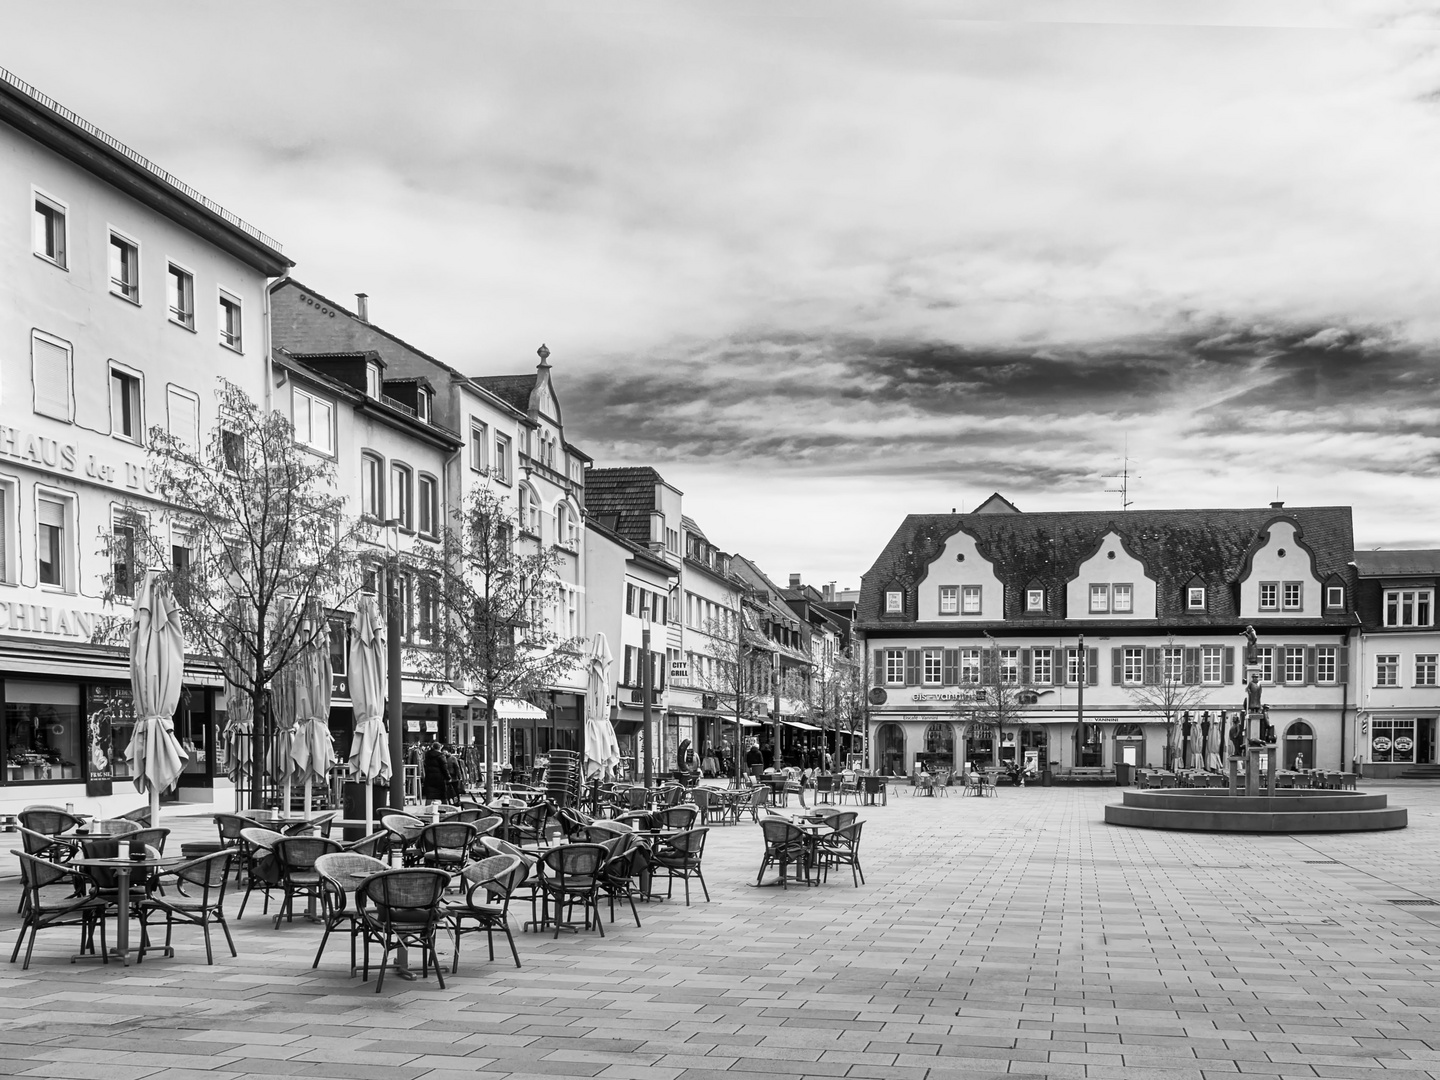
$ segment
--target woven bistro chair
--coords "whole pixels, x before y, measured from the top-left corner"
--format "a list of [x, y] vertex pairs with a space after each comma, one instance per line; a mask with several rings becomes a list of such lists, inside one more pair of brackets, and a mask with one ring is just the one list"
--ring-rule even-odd
[[237, 856], [230, 864], [234, 872], [237, 887], [242, 873], [248, 863], [248, 849], [241, 834], [244, 829], [254, 827], [254, 821], [244, 815], [223, 813], [214, 815], [219, 841], [223, 846], [236, 848]]
[[538, 883], [538, 857], [532, 852], [527, 852], [497, 836], [484, 836], [478, 843], [483, 857], [498, 855], [512, 855], [520, 860], [520, 865], [516, 874], [509, 883], [509, 894], [512, 899], [528, 899], [531, 904], [531, 921], [525, 927], [537, 927], [538, 903], [541, 895]]
[[510, 946], [516, 967], [521, 966], [514, 939], [509, 927], [509, 908], [512, 886], [521, 884], [527, 876], [520, 857], [511, 855], [494, 855], [469, 864], [460, 872], [465, 888], [465, 900], [447, 902], [447, 910], [454, 941], [452, 974], [458, 971], [462, 934], [486, 932], [490, 961], [495, 960], [494, 935], [496, 930], [503, 932]]
[[548, 802], [542, 801], [531, 806], [512, 820], [511, 832], [517, 844], [530, 843], [540, 845], [546, 841], [549, 821], [555, 808]]
[[633, 835], [634, 830], [627, 825], [617, 821], [596, 821], [586, 828], [577, 839], [583, 842], [594, 843], [604, 843], [622, 835]]
[[96, 835], [116, 836], [121, 837], [140, 831], [144, 826], [140, 823], [124, 817], [110, 819], [98, 820], [90, 822], [90, 831]]
[[357, 969], [356, 956], [356, 940], [363, 928], [354, 896], [361, 883], [373, 875], [390, 869], [386, 863], [377, 858], [351, 851], [325, 853], [315, 861], [315, 868], [320, 877], [322, 885], [322, 915], [325, 928], [311, 968], [318, 967], [330, 935], [335, 930], [343, 926], [348, 930], [350, 941], [350, 975], [354, 975]]
[[468, 860], [469, 850], [478, 835], [473, 824], [450, 820], [425, 826], [415, 837], [413, 843], [416, 854], [415, 864], [444, 870], [456, 874]]
[[371, 833], [354, 841], [342, 843], [343, 852], [366, 856], [379, 860], [388, 857], [391, 838], [391, 834], [384, 830]]
[[391, 849], [400, 853], [402, 865], [413, 865], [416, 857], [413, 842], [427, 823], [408, 814], [396, 813], [381, 816], [381, 827], [392, 835]]
[[318, 836], [286, 836], [272, 844], [271, 851], [280, 873], [280, 884], [285, 897], [275, 919], [275, 928], [278, 929], [282, 920], [293, 922], [293, 909], [295, 896], [302, 896], [319, 900], [323, 892], [319, 875], [315, 868], [315, 861], [324, 854], [340, 852], [344, 849], [339, 842]]
[[54, 849], [51, 855], [43, 855], [37, 852], [31, 852], [51, 861], [66, 861], [76, 848], [73, 840], [60, 839], [61, 834], [70, 832], [84, 823], [81, 819], [65, 811], [43, 806], [32, 806], [20, 811], [17, 817], [20, 826], [35, 833], [50, 837]]
[[127, 812], [118, 816], [116, 820], [126, 820], [134, 823], [141, 828], [148, 828], [152, 826], [150, 807], [146, 805]]
[[385, 972], [391, 952], [398, 948], [418, 949], [422, 959], [421, 975], [426, 977], [432, 964], [440, 987], [444, 990], [443, 974], [436, 951], [435, 938], [444, 917], [443, 895], [451, 876], [442, 870], [424, 867], [412, 867], [382, 871], [367, 878], [358, 885], [355, 895], [362, 928], [366, 936], [365, 969], [368, 975], [370, 940], [380, 944], [383, 950], [376, 992], [382, 991]]
[[[651, 847], [645, 842], [631, 839], [627, 847], [617, 846], [601, 868], [599, 879], [600, 890], [609, 900], [611, 924], [614, 923], [616, 897], [622, 897], [630, 904], [637, 927], [642, 926], [635, 903], [636, 888], [648, 887], [650, 876]], [[618, 838], [623, 843], [626, 838]]]
[[[579, 902], [585, 915], [585, 926], [588, 930], [592, 924], [604, 936], [603, 924], [598, 909], [599, 877], [602, 866], [609, 857], [609, 852], [602, 844], [572, 843], [549, 849], [541, 854], [536, 867], [542, 902], [547, 907], [551, 900], [555, 906], [555, 937], [558, 938], [562, 923], [562, 908], [571, 916], [575, 903]], [[542, 930], [548, 917], [548, 909], [542, 916]]]
[[200, 926], [205, 940], [207, 965], [213, 965], [213, 951], [210, 930], [212, 920], [221, 927], [233, 958], [237, 954], [224, 912], [225, 894], [230, 862], [236, 857], [236, 850], [227, 848], [197, 858], [163, 871], [157, 877], [161, 885], [171, 882], [177, 887], [175, 895], [151, 895], [139, 904], [142, 943], [136, 960], [141, 963], [149, 946], [149, 918], [164, 913], [166, 929], [164, 955], [173, 955], [172, 934], [175, 922]]
[[694, 826], [699, 815], [698, 808], [692, 805], [676, 805], [656, 812], [653, 816], [656, 825], [663, 828], [688, 830]]
[[80, 951], [94, 953], [93, 934], [96, 925], [100, 930], [100, 954], [104, 963], [109, 964], [109, 955], [105, 934], [105, 914], [108, 902], [92, 888], [78, 896], [73, 893], [74, 869], [19, 851], [11, 851], [20, 860], [21, 884], [25, 894], [23, 919], [9, 962], [15, 963], [28, 930], [30, 937], [22, 970], [28, 970], [38, 931], [64, 926], [78, 926], [80, 930]]
[[656, 844], [651, 857], [651, 868], [654, 875], [668, 877], [667, 898], [673, 894], [673, 880], [678, 877], [684, 881], [686, 907], [690, 905], [689, 881], [693, 876], [701, 885], [706, 901], [710, 901], [701, 866], [708, 828], [697, 828], [665, 838]]
[[[17, 830], [20, 837], [24, 853], [47, 862], [61, 864], [69, 862], [79, 850], [82, 838], [72, 840], [62, 839], [18, 825]], [[23, 912], [30, 896], [23, 888], [16, 912]], [[83, 891], [77, 887], [76, 894]]]
[[272, 849], [274, 844], [286, 838], [282, 834], [260, 827], [250, 827], [242, 830], [241, 837], [245, 848], [241, 855], [246, 861], [247, 888], [237, 915], [237, 921], [243, 918], [243, 913], [252, 893], [258, 888], [263, 894], [262, 916], [268, 914], [268, 905], [272, 891], [281, 888], [280, 871]]
[[855, 821], [835, 829], [832, 834], [822, 836], [818, 839], [816, 847], [820, 867], [828, 881], [828, 871], [832, 866], [849, 865], [852, 869], [852, 878], [856, 887], [865, 882], [859, 859], [859, 848], [864, 821]]
[[760, 823], [765, 846], [762, 862], [756, 881], [757, 886], [761, 882], [766, 869], [773, 863], [778, 865], [782, 887], [788, 889], [788, 879], [787, 870], [790, 865], [807, 866], [809, 857], [807, 839], [803, 831], [788, 819], [778, 816], [764, 818]]

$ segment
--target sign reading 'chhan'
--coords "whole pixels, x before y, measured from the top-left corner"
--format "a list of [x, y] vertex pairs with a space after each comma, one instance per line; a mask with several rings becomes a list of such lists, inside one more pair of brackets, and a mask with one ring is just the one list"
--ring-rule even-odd
[[92, 639], [96, 615], [63, 608], [16, 602], [0, 602], [0, 633], [23, 633], [67, 637], [87, 641]]

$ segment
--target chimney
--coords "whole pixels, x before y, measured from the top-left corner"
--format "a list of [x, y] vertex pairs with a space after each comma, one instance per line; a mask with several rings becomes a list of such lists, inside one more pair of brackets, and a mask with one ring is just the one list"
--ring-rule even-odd
[[825, 584], [822, 588], [822, 597], [825, 602], [833, 602], [835, 597], [835, 582]]
[[1279, 510], [1284, 508], [1284, 502], [1280, 500], [1270, 502], [1270, 508], [1274, 510]]
[[362, 292], [356, 294], [357, 313], [360, 320], [367, 324], [369, 323], [368, 310], [368, 294]]
[[802, 582], [801, 574], [797, 573], [792, 573], [789, 577], [789, 587], [792, 589], [800, 589]]

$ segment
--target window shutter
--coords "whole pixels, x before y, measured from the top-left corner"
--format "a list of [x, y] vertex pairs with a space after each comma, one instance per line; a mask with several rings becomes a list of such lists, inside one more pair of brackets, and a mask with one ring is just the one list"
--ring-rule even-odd
[[981, 650], [980, 663], [980, 680], [982, 684], [988, 685], [993, 684], [997, 677], [997, 668], [998, 656], [996, 650], [992, 649]]
[[1183, 682], [1187, 685], [1195, 685], [1199, 683], [1199, 666], [1200, 662], [1199, 655], [1199, 647], [1185, 647], [1183, 655]]
[[634, 647], [626, 645], [624, 653], [624, 674], [623, 683], [626, 685], [633, 685], [632, 679]]
[[942, 653], [942, 684], [948, 686], [958, 685], [959, 680], [958, 663], [958, 649], [944, 649]]
[[636, 615], [635, 601], [636, 593], [636, 587], [632, 584], [626, 584], [626, 615]]
[[1124, 678], [1123, 665], [1124, 650], [1120, 647], [1111, 647], [1112, 673], [1112, 685], [1123, 685]]
[[1348, 669], [1349, 665], [1349, 649], [1348, 644], [1344, 644], [1337, 648], [1337, 679], [1339, 683], [1344, 684], [1348, 683], [1349, 675]]
[[905, 650], [905, 685], [910, 686], [918, 685], [920, 681], [920, 650]]
[[1156, 648], [1145, 647], [1143, 655], [1143, 684], [1148, 685], [1157, 685], [1159, 681], [1159, 660], [1160, 650]]
[[8, 488], [0, 487], [0, 581], [8, 581], [7, 572], [8, 565], [6, 541], [11, 511], [8, 501]]
[[1305, 651], [1305, 681], [1306, 685], [1315, 685], [1317, 680], [1317, 650], [1315, 646], [1308, 646]]
[[873, 653], [873, 664], [871, 686], [881, 687], [885, 685], [886, 677], [885, 650], [875, 649]]
[[198, 401], [171, 388], [167, 391], [170, 434], [180, 440], [185, 448], [193, 452], [198, 450], [199, 436]]
[[1098, 685], [1099, 647], [1092, 647], [1087, 649], [1086, 679], [1087, 685], [1093, 686]]
[[1031, 650], [1027, 648], [1022, 648], [1020, 652], [1020, 681], [1022, 685], [1029, 685], [1031, 681]]
[[32, 377], [34, 392], [34, 409], [36, 413], [65, 421], [71, 421], [71, 392], [70, 351], [38, 337], [32, 336]]
[[1273, 684], [1283, 685], [1285, 681], [1285, 666], [1286, 646], [1272, 647], [1272, 659], [1271, 663]]
[[1223, 683], [1227, 685], [1235, 683], [1235, 648], [1231, 646], [1224, 647], [1223, 658]]

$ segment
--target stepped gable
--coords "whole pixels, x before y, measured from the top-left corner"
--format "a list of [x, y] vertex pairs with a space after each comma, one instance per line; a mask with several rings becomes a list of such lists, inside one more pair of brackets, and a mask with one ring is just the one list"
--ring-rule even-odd
[[[1037, 581], [1055, 596], [1062, 596], [1082, 563], [1096, 551], [1106, 533], [1114, 530], [1157, 582], [1159, 620], [1177, 619], [1192, 625], [1232, 625], [1238, 621], [1234, 588], [1265, 526], [1278, 519], [1291, 519], [1299, 525], [1301, 543], [1312, 552], [1320, 581], [1335, 574], [1354, 587], [1352, 514], [1349, 507], [1261, 508], [1240, 509], [1154, 510], [908, 515], [864, 577], [858, 619], [867, 626], [892, 626], [905, 620], [881, 617], [882, 595], [886, 587], [914, 587], [951, 537], [962, 529], [975, 538], [978, 552], [991, 562], [1006, 588], [1004, 617], [1018, 620], [1023, 588]], [[1204, 615], [1184, 611], [1184, 586], [1197, 576], [1210, 588], [1211, 605]], [[1068, 625], [1064, 619], [1023, 618], [1029, 626]], [[1349, 623], [1347, 613], [1324, 615], [1320, 621]]]
[[624, 539], [643, 548], [650, 542], [650, 514], [655, 508], [655, 485], [664, 481], [654, 468], [632, 467], [592, 468], [586, 472], [586, 507], [589, 514], [598, 518], [613, 516], [614, 520], [611, 530]]

